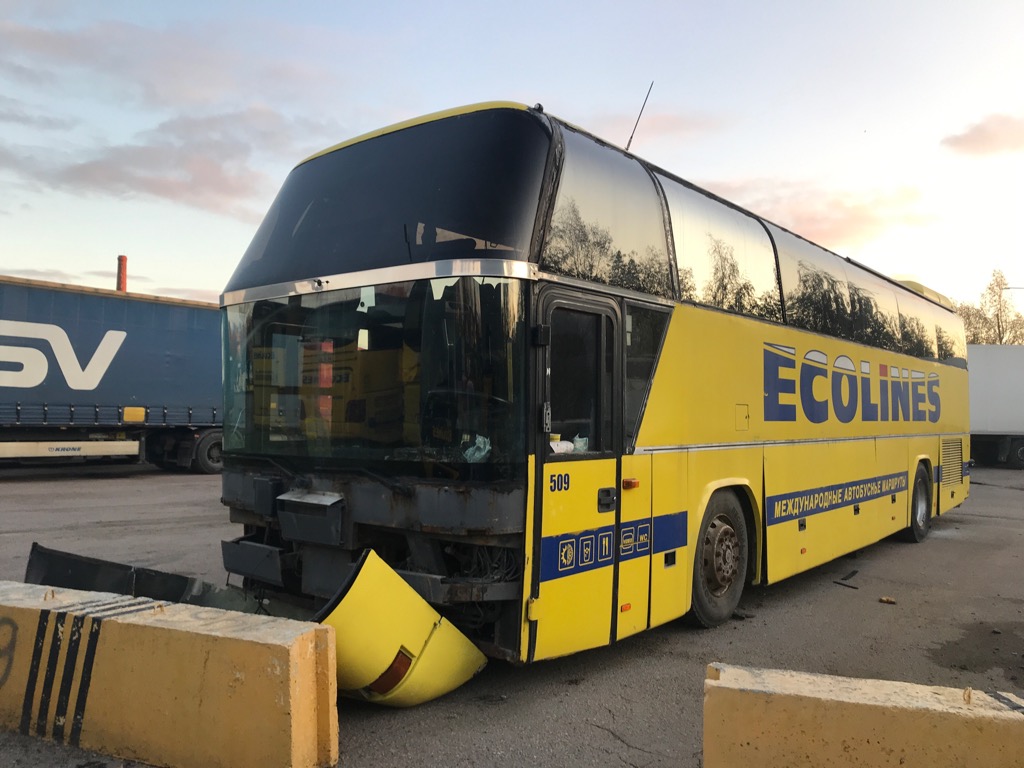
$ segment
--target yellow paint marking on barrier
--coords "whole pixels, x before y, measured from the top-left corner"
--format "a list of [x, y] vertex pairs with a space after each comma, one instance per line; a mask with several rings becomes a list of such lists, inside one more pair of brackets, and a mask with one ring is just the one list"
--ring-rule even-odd
[[704, 711], [704, 768], [731, 768], [750, 764], [765, 768], [831, 768], [835, 766], [926, 766], [930, 768], [1016, 768], [1024, 765], [1024, 698], [1017, 694], [952, 688], [710, 664], [705, 682]]
[[126, 596], [0, 581], [0, 727], [122, 758], [181, 768], [318, 768], [337, 764], [338, 754], [334, 630], [328, 626]]

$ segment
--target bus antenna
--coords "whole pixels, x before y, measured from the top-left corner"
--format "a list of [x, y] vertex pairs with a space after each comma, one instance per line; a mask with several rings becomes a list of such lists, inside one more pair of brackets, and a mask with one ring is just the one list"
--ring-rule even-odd
[[639, 114], [626, 146], [624, 150], [629, 151], [630, 146], [637, 127], [648, 99], [651, 91], [653, 88], [654, 81], [652, 81], [645, 98]]

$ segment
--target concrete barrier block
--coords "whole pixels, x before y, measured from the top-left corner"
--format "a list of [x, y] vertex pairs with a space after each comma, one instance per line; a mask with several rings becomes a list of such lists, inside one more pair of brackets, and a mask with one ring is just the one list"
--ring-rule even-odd
[[1006, 768], [1024, 766], [1024, 699], [1013, 694], [938, 687], [712, 664], [706, 676], [704, 707], [704, 768], [722, 768], [749, 765], [761, 768], [829, 768], [835, 766], [926, 766], [930, 768]]
[[338, 753], [334, 630], [322, 625], [110, 594], [0, 581], [0, 727], [131, 760], [179, 768], [318, 768], [337, 765]]

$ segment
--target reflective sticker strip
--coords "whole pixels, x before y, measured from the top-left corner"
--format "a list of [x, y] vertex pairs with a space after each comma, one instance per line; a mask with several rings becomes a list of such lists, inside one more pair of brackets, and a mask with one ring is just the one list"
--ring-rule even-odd
[[[543, 538], [541, 550], [541, 581], [548, 581], [612, 565], [615, 561], [615, 528], [613, 524], [596, 529]], [[620, 529], [619, 544], [619, 560], [623, 561], [684, 547], [687, 543], [687, 514], [686, 511], [623, 524]]]
[[771, 525], [830, 511], [857, 503], [860, 503], [906, 491], [909, 487], [909, 474], [905, 473], [898, 473], [772, 496], [767, 497], [767, 524]]

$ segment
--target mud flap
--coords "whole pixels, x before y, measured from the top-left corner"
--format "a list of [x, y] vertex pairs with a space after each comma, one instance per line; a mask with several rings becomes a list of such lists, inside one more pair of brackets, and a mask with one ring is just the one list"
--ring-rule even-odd
[[333, 626], [336, 631], [338, 691], [389, 706], [408, 707], [434, 699], [462, 685], [483, 668], [487, 657], [450, 622], [442, 617], [411, 587], [372, 550], [365, 550], [348, 580], [313, 620]]

